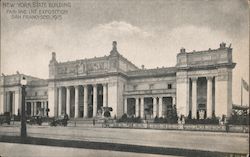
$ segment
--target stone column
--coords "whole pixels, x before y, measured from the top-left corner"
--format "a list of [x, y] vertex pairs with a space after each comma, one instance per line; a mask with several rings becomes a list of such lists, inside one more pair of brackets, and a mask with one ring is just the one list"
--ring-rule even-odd
[[17, 92], [11, 92], [12, 96], [12, 105], [11, 103], [12, 107], [12, 111], [10, 111], [11, 113], [17, 115], [17, 110], [18, 106], [16, 104], [15, 99], [18, 99], [16, 98], [15, 97], [15, 93]]
[[27, 110], [28, 102], [25, 102], [25, 110], [27, 113]]
[[70, 87], [66, 87], [66, 113], [70, 118]]
[[157, 101], [156, 97], [153, 97], [153, 117], [154, 119], [157, 115]]
[[43, 100], [41, 103], [41, 108], [44, 110], [40, 110], [43, 112], [41, 114], [44, 116], [45, 115], [44, 112], [45, 114], [44, 109], [45, 104]]
[[48, 101], [46, 101], [45, 104], [45, 116], [47, 116], [48, 103]]
[[[46, 115], [46, 111], [47, 107], [46, 108], [47, 105], [45, 100], [44, 105], [44, 116], [48, 116]], [[59, 114], [58, 113], [58, 115], [59, 115]]]
[[79, 116], [79, 90], [78, 86], [75, 86], [75, 118], [78, 118]]
[[14, 112], [17, 116], [18, 112], [18, 109], [21, 114], [21, 97], [22, 97], [21, 93], [21, 89], [19, 86], [18, 88], [15, 92], [14, 96], [15, 98], [15, 102], [14, 100], [15, 104], [14, 107], [15, 105], [15, 112]]
[[139, 117], [139, 98], [135, 98], [136, 102], [135, 103], [135, 117]]
[[174, 95], [172, 98], [172, 105], [176, 105], [176, 97]]
[[162, 117], [164, 115], [162, 114], [163, 110], [162, 97], [159, 97], [159, 117]]
[[83, 117], [86, 118], [88, 117], [88, 90], [87, 85], [82, 86], [84, 87], [84, 112]]
[[107, 83], [103, 84], [103, 107], [107, 107], [108, 106], [107, 101], [107, 84], [105, 84]]
[[199, 78], [195, 77], [193, 78], [192, 79], [192, 117], [196, 119], [197, 117], [197, 79]]
[[141, 104], [141, 109], [140, 112], [141, 110], [140, 116], [143, 120], [144, 116], [144, 97], [140, 98], [141, 102], [140, 106]]
[[96, 117], [97, 111], [97, 86], [95, 83], [93, 86], [93, 117]]
[[5, 107], [6, 105], [5, 112], [10, 112], [10, 92], [6, 92], [6, 102]]
[[127, 97], [125, 97], [124, 100], [124, 113], [127, 114]]
[[37, 102], [34, 102], [34, 115], [37, 115]]
[[59, 98], [58, 103], [58, 115], [59, 117], [62, 113], [62, 87], [59, 87], [59, 96], [58, 100]]
[[[34, 114], [34, 102], [30, 102], [31, 108], [31, 116], [35, 115]], [[19, 111], [21, 112], [21, 110]], [[22, 113], [20, 113], [20, 114], [21, 114]]]
[[207, 118], [211, 118], [212, 116], [212, 77], [207, 77]]

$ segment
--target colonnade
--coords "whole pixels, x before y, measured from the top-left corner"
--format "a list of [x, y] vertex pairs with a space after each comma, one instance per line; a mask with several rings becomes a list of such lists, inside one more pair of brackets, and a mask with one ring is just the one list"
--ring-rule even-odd
[[[163, 96], [152, 96], [153, 102], [153, 118], [157, 116], [160, 117], [166, 116], [166, 112], [164, 112], [163, 101]], [[135, 97], [135, 117], [139, 117], [143, 118], [145, 115], [145, 111], [144, 98], [146, 97]], [[125, 97], [124, 102], [124, 113], [128, 114], [128, 106], [127, 99], [131, 98], [129, 97]], [[174, 96], [172, 96], [172, 105], [175, 105], [176, 103], [176, 97]]]
[[[27, 101], [25, 107], [25, 108], [28, 113], [28, 107], [30, 103], [30, 115], [33, 116], [39, 115], [40, 116], [48, 116], [48, 102], [47, 100], [45, 101]], [[41, 104], [40, 106], [37, 104]]]
[[[62, 86], [58, 87], [58, 115], [60, 115], [63, 113], [62, 104], [62, 88], [66, 88], [66, 111], [65, 113], [70, 117], [71, 117], [70, 108], [71, 104], [70, 102], [71, 94], [70, 90], [73, 86], [75, 93], [74, 101], [75, 111], [74, 118], [79, 118], [79, 87], [82, 86], [83, 88], [83, 117], [86, 118], [88, 117], [88, 101], [89, 103], [88, 97], [89, 93], [88, 88], [88, 86], [92, 86], [93, 88], [93, 117], [96, 117], [97, 115], [97, 103], [98, 95], [97, 86], [100, 84], [93, 84], [89, 85], [85, 84], [86, 85], [67, 86]], [[102, 85], [101, 83], [103, 90], [103, 107], [107, 107], [107, 101], [108, 89], [108, 85], [107, 83], [103, 83]]]
[[18, 109], [22, 107], [19, 105], [21, 105], [20, 101], [21, 99], [21, 95], [19, 90], [14, 90], [16, 91], [8, 91], [4, 92], [3, 97], [4, 97], [3, 100], [4, 98], [4, 103], [2, 111], [3, 113], [6, 112], [10, 112], [12, 114], [18, 115]]

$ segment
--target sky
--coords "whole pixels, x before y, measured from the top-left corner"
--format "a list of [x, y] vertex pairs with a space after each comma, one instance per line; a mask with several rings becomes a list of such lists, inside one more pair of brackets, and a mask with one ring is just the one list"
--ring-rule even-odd
[[[65, 9], [69, 12], [62, 16], [62, 20], [49, 20], [13, 19], [8, 11], [9, 7], [1, 7], [1, 73], [8, 74], [13, 74], [18, 72], [42, 78], [48, 78], [48, 65], [51, 58], [51, 53], [56, 51], [57, 60], [62, 62], [65, 61], [96, 57], [108, 55], [112, 47], [112, 41], [117, 41], [118, 52], [131, 61], [139, 67], [144, 64], [146, 68], [167, 67], [175, 66], [176, 62], [176, 55], [183, 46], [187, 51], [200, 50], [217, 49], [221, 42], [231, 43], [233, 50], [233, 61], [237, 63], [233, 73], [233, 102], [240, 104], [240, 89], [241, 77], [249, 83], [249, 17], [247, 0], [138, 0], [70, 0], [64, 0], [65, 3], [70, 3], [70, 7]], [[249, 103], [247, 92], [244, 92], [244, 103]], [[12, 2], [17, 3], [17, 0], [3, 0], [2, 3], [7, 2]], [[45, 0], [39, 0], [38, 2], [50, 2]], [[33, 2], [32, 0], [20, 1], [23, 2]]]

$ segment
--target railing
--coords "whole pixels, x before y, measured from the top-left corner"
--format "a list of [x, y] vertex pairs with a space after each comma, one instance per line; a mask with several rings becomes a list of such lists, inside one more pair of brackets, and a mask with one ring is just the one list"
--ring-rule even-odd
[[196, 131], [202, 131], [221, 132], [229, 132], [244, 133], [248, 133], [249, 131], [249, 127], [245, 125], [227, 125], [229, 126], [223, 125], [209, 125], [199, 124], [195, 125], [191, 124], [166, 124], [160, 123], [162, 124], [150, 123], [107, 123], [103, 125], [103, 127], [118, 128], [124, 128], [143, 129], [150, 129], [169, 130], [177, 130]]

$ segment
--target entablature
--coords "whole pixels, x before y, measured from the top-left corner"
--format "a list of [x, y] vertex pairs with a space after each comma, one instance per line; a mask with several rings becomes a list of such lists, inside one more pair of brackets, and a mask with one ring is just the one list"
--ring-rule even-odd
[[153, 90], [143, 90], [129, 91], [125, 91], [123, 95], [126, 96], [133, 96], [131, 97], [136, 96], [142, 95], [144, 96], [149, 95], [147, 96], [158, 95], [171, 96], [176, 95], [176, 89], [155, 89]]

